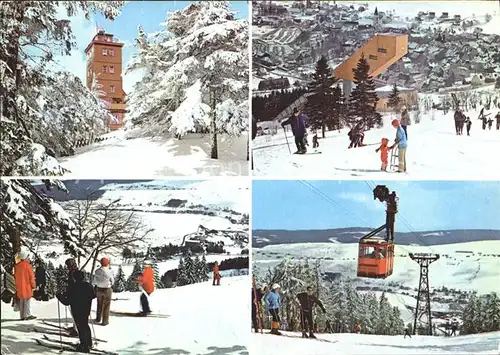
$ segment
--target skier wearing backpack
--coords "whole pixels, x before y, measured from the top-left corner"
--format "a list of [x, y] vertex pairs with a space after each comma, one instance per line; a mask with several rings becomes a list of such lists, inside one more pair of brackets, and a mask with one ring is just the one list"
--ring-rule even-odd
[[[302, 337], [307, 338], [317, 338], [314, 334], [313, 311], [314, 306], [317, 305], [322, 309], [323, 313], [327, 313], [321, 301], [313, 294], [313, 290], [311, 286], [307, 286], [307, 291], [297, 294], [297, 298], [299, 302], [300, 306], [301, 315]], [[309, 330], [309, 335], [307, 334], [307, 330]]]
[[279, 295], [280, 288], [280, 284], [274, 284], [271, 291], [267, 293], [265, 300], [268, 310], [272, 317], [271, 334], [277, 335], [281, 335], [281, 332], [279, 331], [280, 325], [280, 318], [279, 314], [280, 306], [280, 293]]

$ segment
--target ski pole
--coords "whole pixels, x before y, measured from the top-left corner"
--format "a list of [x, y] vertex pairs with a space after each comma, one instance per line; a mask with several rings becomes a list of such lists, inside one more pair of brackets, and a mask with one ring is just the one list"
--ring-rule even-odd
[[97, 348], [98, 343], [97, 341], [97, 337], [95, 331], [93, 320], [90, 314], [89, 317], [91, 325], [94, 338], [94, 344]]
[[62, 340], [62, 331], [61, 320], [60, 307], [60, 303], [58, 299], [57, 303], [58, 307], [58, 318], [59, 326], [60, 344], [60, 353], [64, 352], [63, 351]]
[[288, 139], [287, 137], [285, 128], [283, 127], [285, 137], [289, 152], [291, 155], [291, 151]]

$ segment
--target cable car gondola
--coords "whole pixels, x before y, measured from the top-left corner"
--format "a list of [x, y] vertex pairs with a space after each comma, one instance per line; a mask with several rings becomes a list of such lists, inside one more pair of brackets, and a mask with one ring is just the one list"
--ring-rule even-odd
[[[379, 199], [380, 202], [385, 202], [387, 207], [386, 212], [386, 222], [385, 224], [369, 233], [360, 239], [359, 244], [358, 264], [357, 273], [357, 277], [374, 278], [382, 278], [384, 279], [393, 274], [394, 254], [394, 234], [395, 216], [397, 212], [397, 198], [395, 192], [390, 193], [388, 188], [384, 185], [378, 185], [373, 189], [374, 199]], [[383, 238], [376, 235], [385, 229], [387, 237]]]

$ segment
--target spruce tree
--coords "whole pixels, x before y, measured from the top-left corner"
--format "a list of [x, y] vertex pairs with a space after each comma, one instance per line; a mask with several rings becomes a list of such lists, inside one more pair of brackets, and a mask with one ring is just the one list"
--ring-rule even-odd
[[351, 283], [348, 283], [345, 289], [345, 305], [347, 313], [347, 322], [349, 329], [353, 329], [356, 324], [360, 322], [360, 316], [359, 312], [360, 308], [360, 300], [358, 294]]
[[352, 125], [360, 119], [364, 123], [366, 128], [372, 128], [376, 126], [381, 127], [382, 125], [382, 117], [376, 110], [376, 106], [378, 99], [375, 89], [376, 89], [373, 77], [368, 75], [370, 67], [366, 59], [363, 54], [358, 63], [356, 68], [353, 68], [355, 88], [352, 90], [349, 102], [349, 109], [348, 113], [349, 123]]
[[378, 322], [377, 326], [376, 333], [381, 335], [390, 334], [390, 327], [389, 329], [390, 321], [391, 305], [390, 305], [384, 291], [380, 297], [379, 301], [378, 318]]
[[155, 259], [157, 258], [153, 258], [152, 266], [154, 277], [155, 286], [157, 289], [161, 289], [165, 288], [162, 281], [161, 282], [161, 277], [157, 260]]
[[328, 64], [326, 57], [322, 56], [316, 64], [316, 69], [312, 76], [312, 81], [309, 85], [310, 90], [314, 93], [308, 99], [308, 109], [314, 113], [310, 115], [309, 120], [311, 125], [310, 127], [315, 130], [320, 129], [322, 130], [322, 137], [325, 138], [326, 126], [331, 125], [333, 109], [335, 108], [335, 102], [333, 94], [334, 88], [332, 87], [337, 80], [333, 77], [333, 73]]
[[128, 291], [134, 292], [139, 291], [137, 280], [138, 275], [142, 273], [142, 268], [140, 263], [136, 259], [132, 272], [128, 278], [127, 278], [125, 290]]
[[68, 278], [69, 270], [66, 265], [59, 265], [55, 270], [54, 277], [55, 275], [55, 288], [56, 294], [63, 294], [67, 291], [68, 283]]
[[200, 282], [204, 282], [209, 280], [210, 279], [209, 275], [208, 268], [205, 255], [203, 255], [201, 259], [199, 261], [199, 270], [198, 268], [199, 278]]
[[186, 275], [186, 271], [184, 261], [184, 257], [181, 257], [179, 261], [177, 276], [177, 286], [183, 286], [188, 284], [187, 278]]
[[487, 332], [500, 331], [500, 300], [495, 292], [493, 292], [487, 296], [486, 304], [485, 309], [485, 331]]
[[112, 288], [113, 288], [113, 292], [122, 292], [126, 290], [127, 281], [126, 279], [121, 265], [119, 265], [117, 273], [115, 276], [115, 281]]
[[389, 97], [388, 104], [389, 107], [393, 108], [397, 111], [399, 111], [400, 105], [402, 100], [401, 99], [399, 96], [399, 91], [397, 87], [397, 86], [396, 82], [393, 86], [392, 92], [391, 93]]
[[46, 268], [46, 284], [45, 291], [50, 299], [54, 298], [56, 294], [57, 285], [56, 280], [56, 276], [55, 274], [56, 270], [53, 263], [49, 261]]
[[333, 91], [333, 101], [334, 103], [332, 113], [332, 117], [331, 121], [332, 129], [336, 129], [340, 130], [343, 126], [342, 121], [344, 116], [345, 106], [345, 97], [343, 92], [339, 85], [337, 84]]
[[464, 310], [462, 319], [463, 323], [461, 333], [466, 334], [473, 334], [477, 333], [477, 324], [475, 323], [477, 318], [477, 297], [474, 292], [469, 298]]

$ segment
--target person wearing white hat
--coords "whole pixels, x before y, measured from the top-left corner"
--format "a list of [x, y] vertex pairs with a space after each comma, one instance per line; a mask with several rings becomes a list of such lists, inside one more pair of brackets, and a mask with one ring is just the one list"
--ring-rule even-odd
[[16, 296], [19, 301], [20, 316], [21, 320], [30, 320], [37, 318], [31, 314], [30, 309], [30, 301], [33, 296], [33, 291], [36, 287], [35, 277], [32, 266], [28, 260], [28, 252], [22, 249], [17, 255], [17, 260], [19, 260], [14, 267], [14, 276], [16, 292]]
[[275, 283], [272, 287], [272, 290], [267, 294], [265, 298], [268, 310], [272, 317], [271, 334], [281, 335], [281, 332], [279, 332], [280, 324], [280, 318], [279, 314], [280, 304], [280, 293], [279, 295], [280, 288], [279, 284]]

